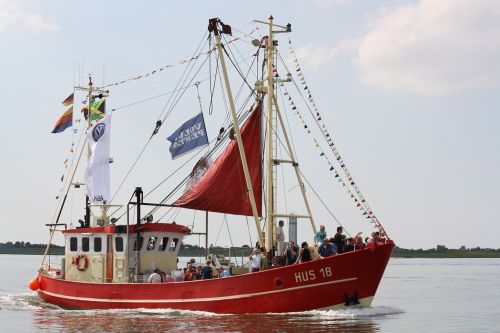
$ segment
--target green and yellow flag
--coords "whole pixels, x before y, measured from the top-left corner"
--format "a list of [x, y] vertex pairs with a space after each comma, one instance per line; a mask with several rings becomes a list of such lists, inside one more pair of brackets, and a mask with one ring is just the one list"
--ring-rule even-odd
[[[101, 99], [101, 100], [95, 102], [91, 104], [90, 113], [90, 117], [91, 121], [98, 120], [104, 117], [105, 113], [105, 99]], [[85, 119], [89, 118], [88, 117], [88, 105], [87, 105], [80, 110], [84, 113]]]

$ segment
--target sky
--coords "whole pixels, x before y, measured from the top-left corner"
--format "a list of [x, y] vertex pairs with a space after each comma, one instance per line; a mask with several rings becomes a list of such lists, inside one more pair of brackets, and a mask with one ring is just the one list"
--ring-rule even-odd
[[[97, 84], [116, 82], [188, 59], [204, 36], [209, 18], [218, 17], [235, 29], [235, 36], [252, 33], [234, 46], [251, 56], [253, 50], [248, 42], [266, 33], [251, 20], [265, 20], [271, 13], [278, 24], [292, 23], [292, 34], [278, 36], [281, 53], [289, 65], [294, 66], [288, 47], [289, 36], [315, 102], [341, 155], [374, 212], [397, 245], [406, 248], [431, 248], [437, 245], [499, 248], [500, 164], [499, 106], [500, 68], [500, 2], [455, 0], [373, 1], [330, 0], [249, 1], [152, 1], [144, 2], [118, 1], [0, 0], [0, 85], [3, 119], [0, 123], [2, 162], [0, 202], [2, 212], [0, 242], [20, 240], [45, 243], [48, 239], [47, 223], [52, 223], [61, 185], [60, 177], [65, 172], [64, 160], [75, 155], [68, 152], [72, 142], [77, 143], [81, 128], [75, 135], [69, 129], [60, 134], [51, 134], [54, 123], [65, 110], [60, 102], [72, 92], [74, 85], [85, 84], [90, 72]], [[119, 108], [113, 114], [112, 137], [112, 191], [116, 190], [150, 134], [169, 95], [125, 108], [120, 107], [173, 90], [185, 66], [178, 65], [153, 76], [109, 88], [108, 108]], [[352, 235], [361, 230], [367, 237], [372, 230], [369, 222], [362, 217], [342, 187], [333, 177], [314, 144], [297, 117], [285, 107], [301, 170], [328, 207]], [[116, 197], [116, 203], [124, 204], [138, 185], [149, 190], [195, 154], [174, 160], [170, 158], [166, 138], [184, 121], [199, 111], [197, 92], [192, 86], [150, 145]], [[253, 223], [214, 214], [210, 216], [210, 243], [241, 245], [256, 240]], [[213, 115], [207, 115], [209, 95], [207, 72], [202, 71], [199, 85], [209, 136], [215, 137], [227, 113], [220, 99], [215, 101]], [[289, 178], [278, 190], [287, 203], [278, 206], [283, 212], [305, 213], [289, 171], [283, 171], [281, 175]], [[83, 215], [82, 190], [73, 190], [60, 222], [75, 224]], [[317, 225], [324, 224], [332, 236], [337, 224], [308, 188]], [[203, 232], [203, 213], [188, 211], [166, 218]], [[299, 220], [299, 240], [312, 241], [312, 232], [307, 220]], [[151, 199], [158, 200], [165, 196], [181, 175], [169, 179]], [[192, 235], [186, 241], [192, 244], [203, 244], [204, 240]], [[83, 97], [76, 93], [75, 110], [80, 108]], [[242, 66], [248, 63], [245, 56], [237, 54]], [[83, 171], [77, 171], [76, 179], [83, 183]], [[189, 173], [194, 161], [182, 169]], [[299, 111], [308, 113], [303, 105]]]

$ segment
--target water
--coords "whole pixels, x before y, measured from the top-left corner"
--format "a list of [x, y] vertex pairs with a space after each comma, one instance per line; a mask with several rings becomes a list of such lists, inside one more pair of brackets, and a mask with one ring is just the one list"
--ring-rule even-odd
[[0, 255], [0, 332], [192, 332], [391, 332], [500, 332], [500, 259], [391, 259], [372, 307], [364, 309], [313, 311], [298, 313], [259, 315], [221, 315], [197, 312], [168, 310], [116, 310], [104, 311], [98, 310], [77, 311], [63, 310], [40, 301], [35, 294], [27, 289], [27, 282], [33, 277], [40, 262], [41, 256]]

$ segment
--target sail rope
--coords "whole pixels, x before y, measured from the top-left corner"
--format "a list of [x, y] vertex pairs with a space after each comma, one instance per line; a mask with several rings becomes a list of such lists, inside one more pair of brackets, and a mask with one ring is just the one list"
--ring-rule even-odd
[[[191, 79], [186, 86], [185, 84], [183, 89], [177, 89], [178, 85], [176, 87], [173, 92], [179, 92], [169, 108], [167, 113], [162, 120], [158, 120], [157, 123], [154, 134], [156, 134], [160, 127], [171, 113], [186, 91], [188, 87], [195, 86], [193, 82], [197, 75], [201, 70], [206, 62], [208, 57], [199, 67], [191, 78]], [[113, 196], [111, 201], [113, 201], [116, 196], [121, 189], [145, 151], [149, 144], [153, 136], [151, 136], [146, 142], [136, 159], [127, 173]], [[186, 82], [188, 77], [192, 70], [189, 70], [183, 81], [184, 85]], [[227, 104], [226, 99], [224, 99], [225, 103], [226, 111], [228, 114], [228, 108]], [[164, 112], [167, 107], [165, 106], [162, 111], [159, 118], [163, 115]], [[234, 67], [238, 63], [232, 63]], [[170, 98], [166, 105], [170, 102]], [[194, 69], [194, 66], [190, 67]], [[222, 84], [221, 80], [219, 80], [221, 83]]]
[[[215, 76], [214, 74], [215, 80], [213, 86], [211, 89], [210, 103], [210, 107], [213, 107], [213, 98], [215, 83], [217, 81], [217, 77], [219, 77], [219, 82], [221, 86], [221, 90], [223, 94], [223, 99], [226, 113], [226, 117], [223, 123], [228, 125], [225, 127], [221, 128], [222, 132], [219, 135], [216, 142], [216, 146], [207, 154], [206, 159], [210, 158], [217, 150], [217, 148], [221, 147], [223, 143], [227, 138], [229, 134], [227, 128], [230, 122], [229, 117], [229, 108], [227, 103], [227, 99], [222, 85], [222, 79], [220, 76], [220, 71], [218, 71], [218, 67], [217, 65]], [[244, 112], [250, 100], [250, 98], [254, 95], [253, 88], [250, 93], [245, 100], [237, 112], [237, 117], [239, 120], [239, 122], [243, 122], [242, 115], [245, 116]], [[189, 178], [188, 174], [174, 189], [161, 201], [162, 204], [166, 202], [173, 195], [186, 183]], [[236, 96], [235, 102], [237, 102], [242, 90], [244, 84], [243, 82]], [[151, 193], [164, 183], [168, 179], [165, 179], [152, 190], [146, 196]], [[151, 214], [162, 208], [160, 207], [156, 207], [151, 210]], [[235, 61], [232, 61], [233, 66], [235, 69], [239, 62]], [[253, 65], [253, 60], [247, 72], [247, 76], [250, 71]], [[220, 135], [223, 134], [224, 136], [222, 141]], [[242, 76], [243, 79], [246, 83], [246, 78]], [[237, 70], [241, 74], [241, 70]], [[211, 72], [209, 77], [212, 77]], [[164, 214], [161, 218], [162, 218], [166, 215]], [[170, 178], [173, 174], [172, 175], [166, 178]], [[219, 63], [217, 60], [217, 64]], [[213, 143], [213, 139], [211, 143]], [[246, 59], [242, 60], [245, 61]]]
[[[197, 53], [186, 59], [160, 67], [139, 75], [135, 75], [126, 79], [102, 85], [103, 86], [97, 87], [100, 89], [121, 85], [129, 82], [151, 77], [167, 69], [171, 69], [180, 65], [189, 65], [191, 62], [196, 60], [203, 55], [207, 55], [215, 51], [215, 48], [212, 48], [207, 51]], [[242, 36], [233, 38], [226, 42], [230, 44], [238, 41], [245, 41], [243, 38], [250, 37], [256, 29], [247, 34], [243, 33], [242, 32]], [[235, 29], [237, 31], [241, 33], [239, 30]]]
[[[137, 164], [140, 159], [146, 150], [153, 137], [159, 130], [161, 126], [166, 120], [171, 113], [174, 108], [187, 90], [189, 86], [192, 86], [193, 77], [190, 82], [186, 85], [185, 83], [187, 78], [191, 72], [197, 62], [198, 58], [196, 58], [194, 62], [191, 66], [187, 66], [184, 71], [181, 77], [177, 83], [174, 89], [176, 95], [172, 103], [171, 103], [173, 95], [172, 93], [169, 98], [165, 104], [156, 122], [156, 125], [152, 135], [147, 139], [144, 145], [115, 192], [110, 202], [113, 202]], [[195, 53], [201, 48], [206, 35], [204, 37], [197, 47]], [[162, 120], [159, 120], [163, 115], [169, 104], [171, 105], [167, 113]], [[206, 61], [206, 59], [194, 74], [197, 75], [203, 66]], [[178, 90], [179, 86], [184, 86], [184, 89], [179, 89]]]

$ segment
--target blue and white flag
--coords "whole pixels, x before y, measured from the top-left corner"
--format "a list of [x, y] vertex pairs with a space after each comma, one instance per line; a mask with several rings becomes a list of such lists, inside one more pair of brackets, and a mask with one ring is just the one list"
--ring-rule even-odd
[[208, 137], [206, 131], [203, 114], [201, 113], [190, 119], [183, 124], [171, 135], [167, 139], [172, 143], [169, 149], [173, 159], [174, 159], [197, 148], [208, 145]]
[[110, 135], [111, 117], [112, 113], [110, 112], [101, 119], [95, 122], [92, 127], [88, 130], [87, 137], [87, 142], [91, 153], [88, 162], [86, 172], [86, 185], [87, 195], [91, 203], [96, 203], [103, 204], [110, 201], [110, 169], [109, 165], [110, 155]]

